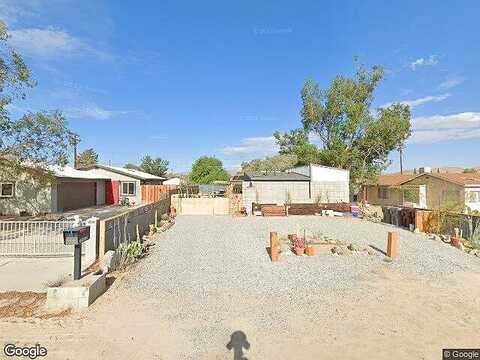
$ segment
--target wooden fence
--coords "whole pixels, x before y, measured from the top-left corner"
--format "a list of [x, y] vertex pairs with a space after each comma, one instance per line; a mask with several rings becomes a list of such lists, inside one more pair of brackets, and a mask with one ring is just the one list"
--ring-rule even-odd
[[160, 201], [163, 197], [162, 194], [167, 193], [171, 194], [177, 192], [178, 186], [176, 185], [141, 185], [141, 193], [142, 203], [151, 203]]

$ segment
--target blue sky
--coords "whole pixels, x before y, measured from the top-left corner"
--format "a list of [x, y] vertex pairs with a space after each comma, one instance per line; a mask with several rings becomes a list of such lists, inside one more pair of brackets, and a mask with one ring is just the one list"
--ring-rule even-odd
[[[6, 21], [11, 31], [11, 45], [18, 49], [32, 69], [39, 85], [30, 92], [28, 100], [16, 103], [12, 111], [61, 109], [66, 115], [72, 129], [82, 136], [81, 150], [92, 146], [99, 153], [101, 162], [119, 165], [138, 161], [143, 154], [168, 158], [174, 171], [187, 171], [198, 156], [213, 155], [223, 160], [227, 169], [234, 169], [243, 161], [276, 153], [272, 133], [276, 130], [284, 131], [300, 126], [300, 89], [307, 78], [316, 79], [324, 89], [337, 74], [351, 75], [354, 70], [353, 59], [357, 54], [366, 65], [378, 63], [387, 68], [387, 77], [376, 92], [375, 107], [397, 101], [408, 102], [413, 108], [414, 132], [405, 152], [406, 168], [422, 166], [477, 166], [480, 141], [480, 32], [477, 27], [480, 2], [460, 0], [454, 3], [443, 1], [246, 1], [236, 2], [214, 1], [139, 1], [0, 0], [0, 18]], [[398, 156], [393, 154], [390, 171], [398, 170]]]

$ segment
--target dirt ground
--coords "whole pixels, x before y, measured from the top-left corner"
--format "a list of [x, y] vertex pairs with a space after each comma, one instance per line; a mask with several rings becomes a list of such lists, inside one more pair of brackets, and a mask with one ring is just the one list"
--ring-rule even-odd
[[[158, 264], [156, 275], [160, 280], [169, 277], [173, 268], [165, 254], [177, 249], [184, 257], [188, 256], [192, 271], [207, 275], [213, 270], [207, 266], [210, 262], [197, 247], [189, 254], [186, 247], [196, 240], [184, 243], [178, 240], [183, 230], [175, 225], [170, 234], [160, 239], [151, 255], [127, 273], [118, 274], [110, 289], [86, 311], [69, 313], [57, 313], [54, 317], [45, 316], [37, 306], [42, 297], [35, 296], [31, 302], [34, 307], [33, 316], [4, 317], [13, 315], [9, 308], [3, 308], [4, 316], [0, 321], [0, 344], [33, 345], [38, 343], [48, 349], [47, 359], [193, 359], [197, 360], [246, 358], [250, 360], [289, 359], [441, 359], [443, 348], [480, 348], [480, 273], [462, 271], [441, 275], [408, 275], [380, 260], [378, 265], [356, 277], [353, 285], [346, 288], [311, 287], [305, 300], [271, 295], [267, 293], [214, 283], [207, 289], [198, 289], [190, 293], [186, 287], [169, 287], [170, 292], [163, 287], [147, 281], [152, 286], [151, 290], [136, 286], [140, 278], [147, 276], [145, 264]], [[174, 277], [185, 286], [198, 284], [193, 272], [184, 274], [183, 268]], [[231, 272], [229, 263], [247, 261], [242, 259], [229, 259], [227, 250], [221, 276], [240, 276]], [[273, 269], [265, 259], [265, 272]], [[290, 258], [292, 262], [309, 259]], [[29, 299], [19, 299], [27, 304]]]
[[[224, 294], [225, 300], [232, 302], [231, 316], [226, 322], [224, 343], [211, 344], [216, 350], [200, 351], [190, 356], [193, 345], [190, 339], [181, 334], [186, 327], [197, 328], [199, 338], [203, 327], [216, 326], [202, 321], [202, 314], [195, 320], [181, 323], [181, 327], [176, 326], [174, 306], [153, 306], [155, 300], [132, 296], [120, 299], [115, 295], [124, 284], [118, 279], [105, 295], [97, 301], [88, 312], [74, 314], [68, 317], [44, 320], [38, 319], [3, 319], [1, 324], [0, 343], [29, 344], [39, 343], [48, 349], [48, 359], [130, 359], [134, 358], [153, 359], [234, 359], [234, 353], [226, 348], [230, 333], [240, 330], [245, 333], [251, 348], [243, 353], [250, 359], [441, 359], [441, 348], [464, 347], [479, 347], [478, 330], [480, 326], [480, 274], [460, 273], [426, 282], [419, 279], [402, 277], [385, 269], [360, 280], [362, 286], [353, 291], [339, 294], [334, 290], [320, 293], [318, 298], [323, 306], [312, 311], [304, 303], [296, 309], [295, 304], [276, 304], [273, 298], [266, 303], [260, 299], [245, 297], [245, 294]], [[237, 305], [239, 309], [252, 305], [262, 312], [263, 305], [273, 309], [277, 319], [269, 332], [259, 331], [250, 314], [235, 310]], [[460, 302], [457, 294], [462, 294]]]

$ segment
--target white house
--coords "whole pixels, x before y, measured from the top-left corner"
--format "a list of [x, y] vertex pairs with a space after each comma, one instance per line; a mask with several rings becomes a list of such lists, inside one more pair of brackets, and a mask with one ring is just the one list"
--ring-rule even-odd
[[110, 204], [118, 204], [120, 200], [127, 199], [129, 203], [133, 205], [137, 204], [141, 204], [142, 200], [141, 195], [141, 185], [148, 185], [161, 184], [164, 182], [165, 178], [153, 175], [142, 171], [107, 165], [96, 164], [91, 166], [81, 168], [80, 170], [98, 176], [104, 177], [109, 179], [106, 183], [106, 202]]
[[0, 182], [0, 214], [5, 215], [14, 215], [29, 214], [33, 215], [66, 211], [85, 207], [105, 204], [105, 182], [108, 178], [99, 174], [76, 170], [71, 167], [55, 167], [51, 169], [56, 180], [46, 186], [41, 186], [36, 179], [25, 176], [19, 179], [14, 179], [7, 181]]
[[242, 199], [243, 205], [250, 214], [253, 203], [268, 204], [301, 203], [313, 203], [317, 202], [326, 203], [330, 203], [349, 202], [349, 171], [345, 170], [313, 164], [309, 165], [296, 167], [289, 169], [284, 172], [275, 172], [245, 173], [234, 178], [242, 181]]
[[163, 184], [166, 185], [177, 185], [177, 186], [181, 184], [181, 179], [177, 177], [175, 177], [164, 181]]
[[18, 179], [10, 179], [0, 182], [0, 215], [34, 215], [61, 212], [105, 204], [119, 204], [124, 199], [128, 199], [129, 204], [138, 205], [142, 203], [141, 184], [160, 184], [166, 179], [137, 170], [103, 165], [96, 165], [76, 170], [68, 166], [51, 168], [55, 180], [46, 186], [40, 185], [37, 179], [25, 176]]

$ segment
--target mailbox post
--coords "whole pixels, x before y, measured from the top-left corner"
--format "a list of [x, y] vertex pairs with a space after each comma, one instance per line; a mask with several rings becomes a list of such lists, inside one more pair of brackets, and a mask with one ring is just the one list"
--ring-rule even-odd
[[82, 243], [90, 239], [90, 226], [79, 226], [77, 227], [66, 230], [63, 232], [64, 242], [65, 245], [74, 245], [74, 280], [77, 280], [81, 278], [81, 247]]

